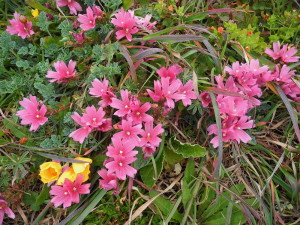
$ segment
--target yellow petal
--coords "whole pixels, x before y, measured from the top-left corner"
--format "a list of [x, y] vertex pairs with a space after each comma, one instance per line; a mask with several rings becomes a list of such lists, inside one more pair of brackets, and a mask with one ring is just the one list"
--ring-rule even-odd
[[39, 10], [37, 9], [33, 10], [31, 10], [31, 13], [34, 18], [38, 17], [39, 15]]

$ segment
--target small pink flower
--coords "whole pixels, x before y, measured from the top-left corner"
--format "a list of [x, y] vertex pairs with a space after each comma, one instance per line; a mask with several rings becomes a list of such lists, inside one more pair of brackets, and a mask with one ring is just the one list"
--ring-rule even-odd
[[57, 207], [63, 204], [63, 208], [67, 208], [67, 207], [71, 206], [72, 203], [79, 203], [80, 194], [86, 194], [90, 193], [89, 186], [90, 188], [90, 183], [86, 184], [82, 184], [84, 177], [83, 175], [77, 175], [76, 180], [73, 182], [66, 178], [62, 186], [60, 186], [56, 185], [51, 187], [50, 194], [55, 196], [51, 199], [52, 204], [53, 202], [55, 207]]
[[141, 129], [142, 125], [140, 124], [139, 124], [135, 126], [132, 125], [132, 121], [130, 120], [122, 120], [122, 124], [120, 125], [121, 131], [115, 134], [114, 135], [115, 138], [123, 139], [125, 141], [129, 141], [136, 146], [138, 146], [140, 140], [138, 136], [139, 135], [141, 134], [143, 130]]
[[121, 117], [122, 117], [130, 113], [131, 109], [130, 104], [131, 106], [129, 99], [129, 94], [128, 90], [121, 90], [121, 96], [122, 100], [120, 100], [116, 98], [112, 98], [112, 104], [111, 102], [110, 106], [116, 109], [119, 109], [113, 114]]
[[91, 106], [86, 108], [86, 113], [83, 113], [83, 115], [81, 119], [81, 122], [85, 124], [86, 126], [90, 126], [92, 128], [97, 128], [103, 124], [103, 119], [105, 115], [105, 113], [101, 107], [97, 110], [96, 109], [94, 106]]
[[282, 87], [282, 89], [286, 95], [294, 100], [294, 101], [299, 102], [300, 102], [300, 89], [298, 85], [294, 82], [291, 79], [291, 82], [283, 84]]
[[80, 142], [82, 144], [85, 138], [91, 133], [92, 129], [82, 121], [82, 117], [76, 112], [70, 117], [72, 117], [74, 121], [82, 127], [74, 131], [70, 134], [69, 133], [69, 137], [71, 137], [76, 141]]
[[218, 96], [217, 99], [218, 104], [219, 108], [221, 114], [226, 114], [230, 116], [244, 116], [251, 107], [252, 109], [252, 104], [249, 104], [249, 101], [245, 99], [238, 97], [228, 96], [222, 97]]
[[131, 106], [131, 114], [130, 112], [129, 116], [132, 120], [134, 124], [139, 124], [143, 122], [150, 122], [154, 120], [153, 117], [145, 113], [151, 108], [151, 104], [147, 102], [147, 103], [144, 104], [140, 106], [141, 105], [137, 105]]
[[109, 174], [107, 170], [106, 169], [102, 169], [98, 171], [99, 176], [103, 179], [99, 179], [99, 184], [100, 188], [102, 188], [106, 190], [110, 190], [114, 189], [116, 191], [118, 187], [117, 180], [117, 178], [115, 174]]
[[273, 50], [266, 48], [265, 53], [275, 60], [280, 58], [281, 60], [282, 61], [286, 63], [291, 62], [298, 62], [300, 57], [298, 56], [294, 56], [297, 52], [297, 51], [294, 47], [290, 47], [288, 50], [288, 44], [284, 45], [282, 49], [280, 49], [280, 41], [273, 43]]
[[109, 162], [105, 165], [108, 170], [109, 175], [110, 174], [115, 173], [117, 178], [123, 180], [127, 179], [126, 178], [126, 176], [132, 177], [136, 174], [137, 170], [129, 165], [131, 163], [135, 161], [137, 159], [133, 157], [128, 158], [122, 157], [116, 157], [112, 160], [114, 161]]
[[202, 104], [204, 107], [208, 107], [211, 103], [211, 99], [209, 93], [207, 91], [203, 91], [200, 95], [200, 99], [202, 103]]
[[94, 15], [94, 13], [91, 7], [88, 7], [86, 11], [86, 14], [79, 14], [77, 20], [81, 23], [80, 27], [85, 31], [92, 29], [96, 26], [96, 20], [98, 16], [96, 15]]
[[118, 29], [117, 33], [116, 31], [117, 39], [122, 39], [120, 38], [126, 37], [128, 41], [131, 41], [132, 39], [132, 34], [134, 34], [138, 32], [138, 28], [136, 26], [136, 22], [134, 18], [129, 12], [125, 12], [123, 8], [114, 16], [117, 18], [113, 18], [111, 21], [116, 27]]
[[149, 95], [153, 100], [153, 101], [158, 102], [162, 101], [163, 99], [163, 94], [162, 89], [161, 82], [157, 80], [158, 81], [154, 81], [154, 92], [148, 89], [147, 90], [147, 91]]
[[111, 90], [108, 86], [108, 80], [107, 80], [104, 78], [102, 83], [100, 80], [96, 79], [90, 84], [92, 84], [92, 88], [88, 89], [90, 90], [89, 94], [95, 97], [101, 97], [104, 99], [99, 102], [99, 104], [103, 107], [105, 107], [111, 104], [112, 102], [112, 98], [116, 97], [115, 94], [113, 94]]
[[142, 28], [146, 28], [148, 30], [152, 30], [153, 28], [157, 23], [157, 21], [151, 23], [150, 21], [152, 17], [152, 15], [150, 14], [148, 14], [144, 17], [146, 18], [141, 18], [135, 17], [136, 24], [142, 27]]
[[142, 147], [142, 151], [144, 152], [144, 159], [146, 159], [150, 157], [156, 150], [157, 147], [152, 145], [148, 143], [146, 144]]
[[184, 106], [187, 106], [192, 104], [192, 99], [196, 99], [197, 97], [193, 89], [194, 89], [193, 81], [191, 80], [189, 80], [185, 85], [181, 85], [179, 89], [178, 88], [178, 93], [183, 95], [183, 98], [181, 99]]
[[177, 92], [180, 87], [182, 84], [180, 80], [179, 79], [175, 79], [171, 84], [169, 78], [162, 78], [161, 81], [163, 95], [166, 101], [166, 105], [170, 108], [174, 108], [175, 107], [174, 100], [180, 100], [184, 98], [185, 96], [182, 94], [180, 94]]
[[56, 0], [57, 5], [60, 7], [68, 6], [70, 11], [70, 14], [75, 15], [77, 14], [77, 11], [82, 11], [82, 8], [79, 3], [74, 0]]
[[108, 150], [106, 154], [108, 156], [113, 158], [120, 157], [131, 158], [138, 154], [138, 151], [134, 151], [132, 150], [136, 147], [135, 146], [133, 142], [125, 141], [121, 140], [120, 138], [116, 138], [114, 135], [112, 138], [112, 146], [108, 146]]
[[8, 217], [12, 219], [16, 218], [15, 217], [15, 215], [11, 209], [7, 206], [9, 204], [4, 200], [0, 199], [0, 225], [2, 225], [3, 224], [4, 214], [7, 214]]
[[274, 77], [274, 81], [276, 82], [283, 83], [287, 83], [291, 81], [291, 77], [295, 74], [295, 70], [290, 70], [290, 67], [289, 67], [285, 65], [284, 64], [281, 68], [278, 66], [276, 66], [276, 69], [273, 75]]
[[96, 15], [98, 17], [104, 14], [103, 13], [103, 12], [99, 6], [93, 5], [92, 8], [94, 15]]
[[145, 124], [145, 130], [143, 130], [141, 134], [142, 136], [142, 138], [140, 140], [140, 146], [143, 146], [147, 144], [147, 143], [153, 146], [159, 146], [161, 139], [157, 136], [160, 135], [164, 132], [164, 129], [162, 128], [162, 124], [159, 124], [153, 128], [153, 122], [148, 122], [146, 123]]
[[25, 17], [15, 12], [14, 15], [14, 19], [10, 20], [7, 20], [10, 22], [11, 26], [7, 26], [6, 32], [7, 31], [12, 35], [16, 34], [22, 38], [23, 39], [27, 38], [25, 37], [30, 37], [34, 32], [35, 31], [31, 30], [32, 26], [32, 22], [28, 21], [27, 21]]
[[29, 99], [25, 98], [21, 101], [19, 102], [22, 107], [24, 107], [24, 109], [17, 112], [16, 115], [20, 117], [22, 119], [21, 123], [22, 125], [26, 125], [31, 124], [30, 130], [37, 131], [38, 127], [44, 124], [49, 120], [45, 116], [47, 110], [46, 106], [41, 102], [37, 102], [36, 97], [31, 95], [30, 94]]
[[76, 64], [77, 63], [71, 60], [70, 60], [68, 65], [67, 67], [64, 61], [59, 61], [53, 64], [56, 70], [56, 72], [52, 71], [48, 71], [46, 76], [47, 78], [51, 78], [50, 82], [64, 83], [68, 83], [70, 80], [70, 79], [75, 77], [76, 75], [75, 68]]
[[112, 122], [111, 118], [107, 118], [102, 120], [102, 124], [97, 127], [96, 129], [102, 131], [102, 132], [106, 132], [112, 129]]
[[168, 77], [170, 78], [170, 82], [171, 82], [176, 79], [177, 75], [178, 75], [183, 71], [181, 66], [177, 65], [179, 64], [175, 64], [171, 66], [167, 69], [166, 67], [163, 67], [156, 71], [161, 78], [164, 77], [164, 78]]

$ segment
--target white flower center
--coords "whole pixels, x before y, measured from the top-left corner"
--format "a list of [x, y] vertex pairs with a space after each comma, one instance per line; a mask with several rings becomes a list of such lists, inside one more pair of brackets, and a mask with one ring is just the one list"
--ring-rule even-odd
[[123, 163], [121, 162], [120, 161], [119, 166], [123, 166]]
[[77, 189], [76, 187], [73, 187], [73, 190], [74, 192], [78, 190]]
[[1, 205], [0, 207], [0, 211], [2, 209]]
[[166, 92], [169, 94], [171, 94], [171, 91]]
[[127, 109], [128, 107], [128, 105], [124, 105], [126, 106], [123, 108]]
[[258, 69], [254, 69], [254, 72], [258, 71], [256, 70]]
[[131, 133], [128, 131], [125, 133], [129, 136]]
[[91, 20], [88, 22], [92, 24], [94, 22]]
[[136, 115], [138, 116], [142, 113], [139, 112], [137, 112]]
[[236, 70], [236, 73], [240, 72], [238, 71], [240, 70]]
[[129, 29], [127, 27], [125, 31], [126, 31], [127, 34], [129, 31]]
[[123, 151], [121, 149], [119, 152], [119, 155], [122, 155], [123, 153]]
[[186, 94], [186, 91], [183, 91], [183, 94]]
[[40, 118], [41, 116], [40, 115], [36, 115], [36, 118]]
[[66, 73], [68, 76], [70, 74], [68, 70]]
[[150, 133], [147, 133], [147, 137], [149, 138], [150, 137]]
[[97, 119], [95, 118], [92, 119], [95, 123]]
[[236, 128], [239, 130], [242, 128], [238, 127]]
[[64, 195], [68, 195], [68, 192], [64, 192]]
[[100, 92], [103, 92], [104, 90], [105, 89], [101, 89]]
[[224, 132], [223, 134], [224, 138], [226, 135]]
[[71, 3], [72, 0], [68, 0], [68, 3]]

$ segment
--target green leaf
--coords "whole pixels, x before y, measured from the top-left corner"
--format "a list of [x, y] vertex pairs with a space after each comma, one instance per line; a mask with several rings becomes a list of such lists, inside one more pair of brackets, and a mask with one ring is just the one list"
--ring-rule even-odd
[[188, 161], [184, 174], [183, 180], [188, 184], [190, 184], [193, 180], [194, 182], [195, 176], [195, 162], [193, 158], [190, 158]]
[[162, 151], [162, 154], [158, 155], [158, 156], [155, 160], [156, 167], [157, 177], [155, 177], [155, 169], [153, 165], [151, 164], [144, 167], [140, 170], [140, 174], [143, 181], [146, 186], [150, 188], [155, 184], [156, 180], [159, 176], [162, 171], [163, 167], [163, 164], [164, 154]]
[[50, 84], [45, 85], [41, 83], [35, 83], [34, 86], [38, 91], [44, 98], [46, 100], [52, 99], [52, 98], [56, 96], [55, 90], [53, 84], [49, 83]]
[[51, 135], [51, 138], [47, 138], [43, 141], [41, 142], [40, 147], [46, 149], [52, 148], [55, 147], [61, 147], [63, 146], [61, 138], [61, 136], [55, 135]]
[[42, 5], [39, 1], [35, 0], [25, 0], [26, 4], [32, 7], [32, 8], [47, 12], [51, 14], [58, 14], [54, 11], [53, 11], [50, 9]]
[[36, 24], [42, 31], [48, 31], [48, 29], [50, 22], [49, 23], [45, 12], [41, 12], [38, 17], [38, 21], [39, 20]]
[[124, 10], [128, 10], [132, 5], [133, 4], [133, 0], [123, 0], [123, 6]]
[[[164, 216], [165, 216], [169, 215], [173, 207], [173, 203], [172, 203], [167, 199], [161, 196], [159, 196], [154, 200], [154, 204], [157, 206]], [[172, 217], [175, 221], [180, 222], [182, 218], [182, 215], [176, 210]], [[157, 193], [152, 191], [150, 191], [149, 194], [151, 198], [157, 196]]]
[[12, 117], [10, 120], [6, 119], [4, 119], [3, 124], [5, 128], [10, 130], [11, 133], [15, 136], [19, 138], [28, 137], [30, 136], [28, 135], [30, 135], [28, 130], [27, 129], [27, 128], [19, 126], [15, 123], [14, 122]]
[[184, 22], [188, 23], [191, 22], [196, 21], [200, 21], [206, 18], [207, 15], [205, 14], [196, 14], [192, 15], [186, 18], [184, 18]]
[[180, 154], [175, 153], [172, 149], [166, 146], [165, 146], [164, 150], [165, 158], [164, 156], [164, 161], [171, 166], [173, 166], [177, 163], [178, 163], [184, 159], [182, 155]]
[[29, 207], [34, 211], [39, 211], [42, 204], [44, 204], [45, 200], [46, 200], [50, 197], [49, 196], [50, 187], [49, 187], [45, 185], [43, 189], [39, 195], [35, 192], [30, 191], [29, 194], [24, 194], [22, 199], [27, 206], [31, 206]]
[[206, 155], [206, 149], [203, 147], [197, 144], [191, 145], [193, 144], [183, 143], [182, 143], [175, 138], [169, 140], [170, 145], [174, 150], [176, 153], [181, 154], [184, 158], [195, 157], [193, 158], [202, 157]]

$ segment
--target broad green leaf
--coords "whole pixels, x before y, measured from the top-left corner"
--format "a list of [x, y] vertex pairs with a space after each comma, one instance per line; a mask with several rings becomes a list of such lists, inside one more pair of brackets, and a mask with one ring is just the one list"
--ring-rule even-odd
[[169, 143], [176, 153], [180, 154], [185, 158], [194, 157], [194, 158], [206, 156], [206, 149], [203, 147], [197, 144], [194, 144], [182, 143], [175, 138], [172, 139], [171, 138]]
[[133, 4], [133, 0], [123, 0], [123, 6], [124, 10], [128, 10], [132, 5]]
[[168, 165], [173, 166], [177, 163], [178, 163], [184, 159], [182, 155], [180, 154], [175, 153], [171, 148], [167, 147], [164, 148], [164, 153], [165, 155], [164, 160]]
[[183, 180], [188, 184], [190, 184], [195, 178], [195, 163], [194, 159], [190, 158], [188, 161], [184, 174]]
[[187, 182], [183, 180], [182, 181], [182, 186], [181, 184], [182, 194], [182, 200], [185, 210], [187, 207], [187, 205], [190, 200], [192, 197], [192, 191]]
[[[167, 199], [161, 196], [159, 196], [154, 200], [154, 204], [157, 206], [164, 216], [168, 216], [171, 211], [173, 207], [173, 203], [171, 202]], [[178, 221], [176, 222], [180, 222], [182, 218], [182, 215], [176, 210], [172, 217], [172, 219]], [[149, 194], [151, 198], [157, 196], [157, 193], [152, 191], [150, 191]]]

